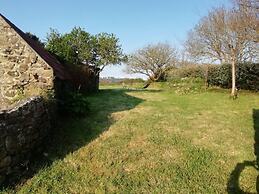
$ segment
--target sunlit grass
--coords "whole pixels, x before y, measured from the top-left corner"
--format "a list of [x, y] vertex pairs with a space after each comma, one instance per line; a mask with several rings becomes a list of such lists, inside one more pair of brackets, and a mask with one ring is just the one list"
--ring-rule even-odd
[[[259, 95], [255, 93], [242, 93], [236, 101], [230, 100], [226, 91], [220, 90], [183, 95], [176, 94], [170, 90], [161, 90], [158, 86], [145, 90], [119, 89], [115, 86], [105, 87], [99, 93], [89, 97], [91, 111], [86, 118], [64, 121], [59, 123], [55, 143], [50, 145], [48, 158], [51, 162], [23, 184], [14, 189], [7, 189], [2, 192], [11, 193], [126, 193], [225, 193], [229, 191], [235, 193], [236, 186], [231, 179], [230, 175], [238, 163], [255, 160], [254, 151], [254, 123], [258, 121], [253, 120], [253, 109], [259, 109]], [[237, 177], [233, 180], [238, 179], [240, 186], [245, 192], [255, 192], [255, 181], [258, 173], [255, 168], [249, 166]]]

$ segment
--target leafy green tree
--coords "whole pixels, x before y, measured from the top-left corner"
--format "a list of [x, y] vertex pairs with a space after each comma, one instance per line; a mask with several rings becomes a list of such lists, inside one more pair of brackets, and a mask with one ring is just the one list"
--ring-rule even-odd
[[104, 67], [114, 64], [120, 64], [121, 62], [125, 62], [128, 60], [127, 59], [126, 55], [124, 55], [120, 45], [119, 43], [119, 39], [113, 34], [104, 33], [100, 33], [93, 37], [94, 41], [94, 48], [96, 49], [94, 55], [94, 65], [98, 65], [96, 66], [102, 71]]
[[79, 27], [74, 27], [70, 33], [62, 34], [55, 30], [51, 29], [51, 30], [47, 37], [47, 42], [46, 47], [48, 51], [54, 54], [63, 62], [68, 65], [76, 65], [74, 66], [82, 65], [86, 65], [94, 67], [96, 74], [103, 70], [105, 66], [119, 64], [126, 60], [125, 54], [124, 56], [118, 37], [117, 39], [114, 34], [102, 33], [96, 35], [92, 35]]

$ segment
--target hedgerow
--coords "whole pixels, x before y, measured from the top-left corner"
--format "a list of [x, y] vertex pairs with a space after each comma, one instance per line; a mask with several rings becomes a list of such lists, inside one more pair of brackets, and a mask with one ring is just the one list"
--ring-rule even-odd
[[[169, 80], [177, 80], [180, 78], [200, 78], [206, 81], [209, 86], [218, 86], [224, 88], [231, 88], [232, 79], [231, 66], [230, 64], [225, 64], [221, 65], [196, 65], [188, 66], [176, 69], [172, 71], [169, 75]], [[238, 89], [242, 89], [249, 90], [259, 91], [259, 63], [239, 63], [236, 68], [236, 85]]]

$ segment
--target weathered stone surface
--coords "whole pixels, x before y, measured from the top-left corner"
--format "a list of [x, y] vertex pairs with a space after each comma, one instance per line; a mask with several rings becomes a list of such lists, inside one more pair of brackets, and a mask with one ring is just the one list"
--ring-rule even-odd
[[14, 134], [14, 136], [7, 136], [6, 138], [5, 145], [6, 143], [6, 148], [8, 152], [13, 153], [18, 150], [19, 145], [18, 144], [17, 138]]
[[37, 62], [37, 58], [38, 58], [36, 54], [32, 52], [31, 52], [29, 56], [30, 60], [30, 61], [32, 64]]
[[0, 149], [0, 160], [6, 157], [7, 155], [7, 153], [3, 147], [1, 148]]
[[8, 71], [7, 74], [12, 77], [16, 77], [20, 75], [19, 74], [17, 71]]
[[24, 84], [29, 84], [29, 80], [30, 80], [29, 74], [28, 74], [24, 72], [25, 73], [22, 73], [20, 77], [20, 81]]
[[19, 70], [21, 73], [25, 73], [29, 68], [28, 64], [22, 63], [24, 64], [20, 64], [19, 69]]
[[16, 95], [17, 94], [16, 91], [12, 90], [8, 90], [2, 93], [6, 96], [4, 97], [6, 97], [10, 99], [10, 98], [14, 98]]
[[5, 180], [5, 176], [1, 176], [0, 174], [0, 186]]
[[11, 164], [11, 157], [9, 156], [4, 157], [6, 158], [1, 159], [0, 164], [0, 168], [7, 167]]
[[46, 82], [47, 84], [47, 79], [46, 79], [43, 77], [39, 77], [39, 81], [45, 84]]
[[12, 108], [10, 109], [0, 111], [0, 187], [3, 180], [10, 180], [14, 177], [20, 176], [23, 172], [25, 166], [26, 167], [34, 153], [42, 149], [42, 143], [44, 142], [45, 138], [49, 132], [50, 126], [48, 111], [42, 97], [33, 97], [26, 100], [22, 101]]
[[[0, 17], [0, 29], [5, 29], [0, 31], [0, 94], [0, 99], [8, 100], [12, 100], [22, 93], [25, 93], [32, 83], [34, 88], [40, 88], [34, 91], [32, 95], [39, 95], [42, 90], [48, 89], [53, 87], [53, 81], [54, 79], [53, 70], [13, 29]], [[33, 76], [30, 77], [30, 75], [34, 75], [35, 73], [39, 79], [35, 80]]]

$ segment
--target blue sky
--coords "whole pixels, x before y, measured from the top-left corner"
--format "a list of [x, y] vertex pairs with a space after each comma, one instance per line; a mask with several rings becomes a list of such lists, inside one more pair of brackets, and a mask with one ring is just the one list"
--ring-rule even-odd
[[[188, 31], [194, 27], [202, 16], [206, 15], [208, 11], [214, 7], [228, 4], [230, 0], [127, 0], [75, 0], [71, 1], [57, 0], [45, 0], [41, 1], [25, 0], [0, 0], [0, 12], [4, 15], [16, 25], [25, 32], [32, 32], [44, 40], [50, 28], [56, 29], [61, 33], [70, 31], [74, 26], [78, 26], [82, 27], [89, 32], [93, 34], [103, 32], [114, 33], [120, 40], [123, 49], [127, 54], [150, 43], [167, 42], [179, 47], [186, 37]], [[122, 70], [126, 67], [122, 66], [108, 67], [102, 72], [101, 76], [130, 77]]]

